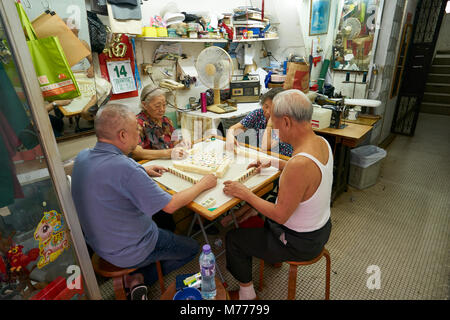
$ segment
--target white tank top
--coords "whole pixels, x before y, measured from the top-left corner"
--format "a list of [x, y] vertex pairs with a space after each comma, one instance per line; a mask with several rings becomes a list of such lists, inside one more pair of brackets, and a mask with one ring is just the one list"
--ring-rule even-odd
[[[303, 156], [312, 160], [319, 168], [321, 172], [321, 182], [315, 193], [307, 200], [300, 203], [294, 212], [284, 225], [288, 228], [297, 232], [309, 232], [317, 230], [321, 228], [326, 224], [330, 217], [330, 205], [333, 177], [333, 155], [330, 147], [327, 141], [323, 138], [328, 147], [329, 153], [328, 161], [326, 165], [324, 165], [312, 155], [302, 152], [291, 157]], [[280, 184], [283, 177], [283, 173], [280, 178]]]

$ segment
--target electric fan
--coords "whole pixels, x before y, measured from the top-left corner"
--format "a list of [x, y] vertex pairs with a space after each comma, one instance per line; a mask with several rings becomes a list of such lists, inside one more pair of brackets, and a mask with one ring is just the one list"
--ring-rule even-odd
[[228, 86], [231, 80], [233, 70], [233, 66], [231, 58], [227, 52], [221, 48], [216, 46], [211, 46], [201, 51], [196, 62], [196, 68], [201, 82], [207, 87], [213, 89], [214, 93], [214, 104], [207, 107], [207, 110], [216, 113], [224, 113], [236, 111], [236, 107], [229, 106], [225, 104], [221, 104], [220, 97], [220, 90]]
[[360, 21], [356, 18], [349, 18], [345, 20], [342, 30], [343, 30], [344, 40], [344, 50], [348, 49], [347, 48], [347, 41], [348, 39], [352, 40], [353, 39], [360, 34], [361, 30], [361, 25]]

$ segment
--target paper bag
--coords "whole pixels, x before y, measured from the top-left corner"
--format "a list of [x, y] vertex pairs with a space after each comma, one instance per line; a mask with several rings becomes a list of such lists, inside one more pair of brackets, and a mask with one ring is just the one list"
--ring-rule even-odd
[[303, 63], [295, 62], [288, 62], [287, 66], [287, 70], [286, 77], [283, 87], [285, 90], [290, 89], [297, 89], [302, 91], [305, 93], [309, 92], [309, 64], [302, 62]]
[[54, 36], [58, 38], [70, 66], [73, 66], [91, 54], [90, 52], [57, 14], [51, 15], [52, 14], [43, 13], [32, 22], [33, 29], [34, 28], [38, 38], [44, 38]]

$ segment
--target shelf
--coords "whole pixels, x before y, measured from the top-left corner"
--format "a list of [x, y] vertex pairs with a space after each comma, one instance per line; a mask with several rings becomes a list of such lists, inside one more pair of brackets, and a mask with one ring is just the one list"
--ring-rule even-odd
[[146, 41], [163, 42], [184, 42], [201, 43], [208, 42], [225, 43], [229, 41], [225, 39], [223, 39], [200, 38], [180, 38], [160, 37], [136, 37], [136, 40]]
[[264, 41], [273, 40], [277, 40], [280, 38], [276, 37], [272, 37], [274, 38], [262, 38], [246, 39], [234, 40], [231, 42], [249, 42]]
[[[211, 42], [216, 43], [226, 43], [229, 41], [225, 39], [220, 39], [202, 38], [198, 39], [192, 38], [181, 38], [159, 37], [136, 37], [135, 39], [140, 41], [157, 42], [176, 42], [199, 43]], [[280, 38], [276, 37], [272, 37], [274, 38], [263, 38], [245, 39], [233, 40], [232, 42], [236, 43], [243, 42], [253, 42], [273, 40], [277, 40]]]

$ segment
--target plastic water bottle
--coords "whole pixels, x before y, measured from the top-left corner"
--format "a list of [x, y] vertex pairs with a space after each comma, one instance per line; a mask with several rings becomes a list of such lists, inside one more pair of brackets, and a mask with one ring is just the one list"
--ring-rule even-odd
[[201, 254], [199, 260], [201, 275], [201, 294], [203, 299], [208, 300], [214, 299], [216, 295], [215, 274], [215, 257], [211, 250], [210, 245], [206, 244], [204, 246]]

